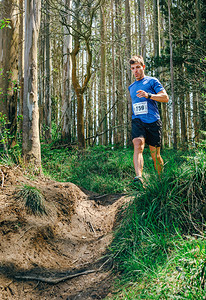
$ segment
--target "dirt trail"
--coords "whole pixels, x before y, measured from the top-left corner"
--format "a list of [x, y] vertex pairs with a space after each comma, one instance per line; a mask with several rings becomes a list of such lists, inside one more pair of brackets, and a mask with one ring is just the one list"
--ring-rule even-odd
[[[14, 169], [1, 166], [3, 181], [4, 185], [0, 191], [0, 299], [5, 300], [62, 299], [68, 300], [75, 299], [102, 299], [109, 294], [112, 282], [111, 261], [105, 259], [104, 255], [107, 247], [111, 241], [115, 217], [120, 206], [130, 200], [124, 196], [114, 195], [97, 196], [82, 190], [72, 183], [58, 183], [45, 178], [40, 178], [34, 181], [29, 180], [18, 168]], [[27, 213], [23, 203], [15, 199], [18, 186], [28, 184], [39, 188], [44, 196], [48, 215], [43, 217], [36, 217]], [[55, 281], [60, 283], [46, 283], [45, 281]]]

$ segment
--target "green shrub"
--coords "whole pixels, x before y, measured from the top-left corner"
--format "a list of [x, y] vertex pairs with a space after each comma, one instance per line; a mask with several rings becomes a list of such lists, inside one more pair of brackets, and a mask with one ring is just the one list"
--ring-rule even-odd
[[30, 213], [36, 215], [41, 215], [46, 214], [46, 211], [44, 203], [44, 199], [40, 191], [35, 187], [27, 185], [23, 185], [19, 190], [17, 194], [17, 199], [19, 200], [23, 200], [25, 205], [25, 206], [29, 212]]

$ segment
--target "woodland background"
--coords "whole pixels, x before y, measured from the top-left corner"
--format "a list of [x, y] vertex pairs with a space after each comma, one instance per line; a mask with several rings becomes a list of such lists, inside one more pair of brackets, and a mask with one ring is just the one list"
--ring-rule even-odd
[[[127, 206], [122, 207], [112, 241], [107, 253], [114, 264], [113, 269], [119, 280], [116, 291], [109, 299], [204, 299], [206, 292], [206, 245], [205, 240], [206, 208], [206, 142], [205, 85], [206, 65], [205, 28], [206, 6], [203, 0], [69, 0], [0, 0], [0, 171], [2, 206], [8, 209], [9, 219], [13, 214], [13, 210], [9, 210], [11, 201], [16, 205], [15, 186], [9, 183], [11, 171], [15, 180], [22, 171], [32, 185], [23, 185], [24, 180], [20, 180], [22, 194], [29, 195], [28, 191], [33, 191], [28, 202], [21, 198], [25, 206], [35, 208], [35, 213], [43, 212], [46, 201], [36, 185], [37, 179], [41, 183], [49, 177], [59, 182], [73, 183], [89, 193], [97, 195], [97, 204], [104, 206], [113, 201], [112, 195], [127, 195], [131, 198]], [[148, 148], [144, 150], [144, 175], [146, 190], [133, 185], [134, 171], [132, 160], [133, 151], [131, 143], [131, 102], [127, 88], [133, 81], [128, 60], [134, 54], [142, 54], [146, 64], [146, 74], [159, 78], [168, 93], [170, 99], [168, 104], [158, 104], [163, 122], [162, 154], [165, 164], [161, 177], [155, 172]], [[8, 230], [8, 224], [3, 211], [1, 224], [13, 238], [14, 230], [23, 238], [28, 229], [19, 217], [11, 224], [12, 230]], [[15, 281], [0, 287], [2, 291], [14, 289]], [[57, 207], [60, 201], [55, 187], [53, 197]], [[5, 195], [10, 195], [9, 204], [5, 205]], [[13, 250], [13, 239], [7, 238], [12, 244]], [[41, 171], [45, 177], [38, 176]], [[1, 242], [6, 240], [4, 235]]]
[[[38, 144], [40, 140], [49, 143], [55, 139], [68, 143], [78, 143], [79, 148], [97, 144], [102, 145], [113, 144], [121, 146], [131, 144], [130, 130], [131, 114], [131, 106], [128, 88], [133, 80], [128, 62], [131, 55], [142, 54], [146, 63], [146, 74], [158, 77], [171, 98], [167, 105], [163, 104], [159, 106], [163, 123], [163, 147], [186, 148], [198, 142], [206, 128], [205, 103], [205, 5], [203, 0], [190, 1], [138, 0], [130, 1], [84, 0], [50, 0], [44, 1], [24, 0], [0, 0], [1, 29], [0, 34], [0, 79], [1, 139], [5, 147], [14, 146], [17, 142], [17, 136], [21, 137], [23, 127], [23, 152], [29, 162], [33, 156], [40, 162], [41, 156]], [[10, 134], [7, 141], [5, 131]]]

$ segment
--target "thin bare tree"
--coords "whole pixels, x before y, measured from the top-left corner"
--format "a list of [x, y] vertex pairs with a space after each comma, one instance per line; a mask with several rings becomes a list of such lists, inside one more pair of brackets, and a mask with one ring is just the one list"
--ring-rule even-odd
[[22, 147], [24, 159], [26, 164], [31, 164], [36, 172], [41, 171], [41, 151], [40, 147], [39, 126], [39, 111], [37, 93], [37, 45], [40, 26], [41, 10], [41, 1], [35, 0], [25, 0], [25, 44], [24, 67], [24, 90], [23, 113], [23, 143]]

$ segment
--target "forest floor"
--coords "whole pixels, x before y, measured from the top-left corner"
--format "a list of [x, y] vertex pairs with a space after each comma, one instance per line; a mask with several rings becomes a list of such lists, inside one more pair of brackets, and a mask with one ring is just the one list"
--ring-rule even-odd
[[[0, 192], [0, 299], [5, 300], [15, 299], [24, 300], [65, 299], [69, 300], [80, 299], [103, 299], [112, 292], [112, 285], [114, 277], [112, 270], [112, 263], [105, 254], [112, 239], [112, 235], [119, 209], [125, 203], [130, 199], [123, 195], [105, 195], [101, 196], [84, 190], [69, 182], [65, 183], [56, 182], [45, 177], [31, 178], [18, 167], [12, 168], [1, 165], [2, 186]], [[44, 196], [47, 214], [43, 216], [36, 216], [29, 214], [26, 210], [24, 203], [16, 198], [18, 188], [25, 184], [37, 187]]]

